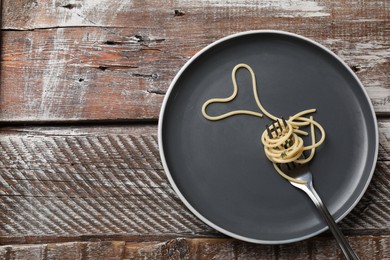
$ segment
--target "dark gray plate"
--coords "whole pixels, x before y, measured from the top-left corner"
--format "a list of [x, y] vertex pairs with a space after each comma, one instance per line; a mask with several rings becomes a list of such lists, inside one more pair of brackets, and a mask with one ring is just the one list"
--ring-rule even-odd
[[[372, 176], [377, 158], [378, 142], [378, 131], [374, 111], [365, 90], [353, 72], [334, 54], [322, 46], [304, 37], [280, 31], [252, 31], [226, 37], [208, 46], [192, 58], [179, 72], [170, 86], [162, 107], [159, 124], [159, 142], [162, 161], [169, 180], [180, 198], [193, 213], [207, 224], [227, 235], [250, 242], [274, 244], [298, 241], [318, 234], [327, 228], [309, 198], [302, 192], [292, 186], [275, 171], [271, 163], [266, 159], [259, 137], [271, 120], [242, 115], [215, 122], [206, 120], [201, 113], [201, 105], [210, 98], [230, 96], [233, 90], [230, 72], [237, 63], [245, 63], [251, 66], [256, 74], [260, 99], [270, 114], [287, 117], [305, 109], [316, 108], [315, 118], [325, 129], [327, 136], [324, 144], [319, 148], [310, 166], [314, 179], [314, 185], [334, 218], [338, 221], [351, 211], [366, 190]], [[208, 110], [209, 114], [217, 115], [232, 110], [241, 109], [258, 110], [253, 97], [250, 75], [244, 68], [237, 72], [239, 94], [235, 101], [227, 104], [212, 104]]]

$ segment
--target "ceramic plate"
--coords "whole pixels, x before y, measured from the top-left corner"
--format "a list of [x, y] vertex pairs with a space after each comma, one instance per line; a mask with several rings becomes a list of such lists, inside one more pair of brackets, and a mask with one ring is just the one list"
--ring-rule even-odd
[[[222, 233], [248, 242], [275, 244], [298, 241], [315, 235], [327, 229], [311, 200], [301, 191], [295, 188], [278, 174], [265, 156], [259, 137], [271, 119], [241, 115], [218, 121], [208, 121], [202, 116], [201, 109], [204, 102], [210, 98], [230, 96], [233, 90], [231, 71], [236, 64], [245, 63], [251, 66], [257, 76], [258, 92], [263, 106], [272, 114], [286, 118], [306, 109], [317, 108], [314, 119], [323, 126], [326, 132], [326, 140], [317, 152], [310, 166], [314, 180], [314, 186], [335, 219], [339, 221], [349, 213], [363, 195], [371, 179], [377, 159], [378, 133], [376, 118], [370, 101], [360, 81], [343, 61], [330, 51], [316, 42], [298, 35], [279, 31], [250, 31], [229, 36], [212, 43], [190, 59], [178, 73], [170, 86], [162, 106], [159, 122], [159, 141], [161, 158], [169, 181], [184, 204], [200, 219]], [[258, 110], [253, 95], [250, 75], [244, 68], [237, 72], [239, 94], [232, 103], [209, 105], [208, 114], [216, 115], [238, 109]]]

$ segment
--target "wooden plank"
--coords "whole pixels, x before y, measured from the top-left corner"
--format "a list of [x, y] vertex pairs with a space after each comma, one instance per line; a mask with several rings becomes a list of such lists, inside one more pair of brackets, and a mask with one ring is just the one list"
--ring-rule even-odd
[[[131, 126], [73, 127], [45, 127], [3, 128], [0, 132], [0, 209], [7, 214], [0, 214], [0, 244], [70, 241], [87, 237], [114, 238], [118, 236], [126, 240], [141, 236], [151, 237], [162, 236], [218, 236], [219, 234], [196, 218], [185, 208], [169, 185], [159, 159], [156, 129], [153, 125]], [[359, 235], [378, 235], [387, 234], [390, 230], [390, 163], [388, 154], [390, 127], [390, 120], [380, 120], [381, 141], [380, 160], [369, 188], [357, 206], [340, 224], [346, 234]]]
[[390, 111], [390, 50], [390, 13], [388, 1], [360, 1], [352, 5], [333, 1], [280, 1], [276, 6], [275, 1], [231, 1], [218, 4], [212, 1], [170, 1], [162, 3], [156, 0], [140, 1], [95, 1], [89, 0], [73, 2], [69, 1], [4, 1], [4, 13], [2, 61], [0, 101], [1, 122], [116, 120], [157, 120], [163, 97], [173, 77], [187, 60], [204, 46], [226, 35], [250, 29], [277, 29], [291, 31], [314, 39], [332, 50], [347, 62], [364, 84], [378, 114], [387, 116]]
[[[35, 260], [60, 259], [163, 259], [249, 259], [345, 259], [332, 238], [317, 237], [313, 239], [291, 244], [283, 245], [258, 245], [247, 243], [232, 239], [202, 238], [179, 238], [162, 241], [134, 242], [130, 241], [110, 241], [55, 243], [31, 245], [18, 245], [0, 246], [0, 258], [9, 259], [26, 259]], [[390, 252], [390, 236], [353, 236], [347, 238], [361, 259], [387, 259]]]
[[9, 241], [31, 241], [30, 237], [79, 237], [85, 235], [125, 235], [130, 236], [166, 234], [214, 233], [185, 209], [168, 184], [159, 159], [155, 133], [156, 127], [121, 127], [122, 134], [115, 133], [115, 128], [102, 128], [95, 133], [94, 128], [86, 129], [84, 134], [74, 134], [72, 129], [64, 130], [60, 128], [51, 133], [39, 134], [39, 129], [29, 129], [0, 136], [1, 157], [0, 206], [2, 212], [8, 212], [0, 217], [0, 244]]
[[[137, 35], [135, 30], [126, 30], [117, 34], [130, 34], [125, 43], [122, 36], [108, 34], [104, 29], [86, 28], [65, 29], [64, 28], [34, 32], [7, 32], [3, 34], [5, 50], [3, 54], [2, 71], [1, 107], [2, 115], [0, 121], [67, 121], [72, 120], [77, 121], [89, 119], [101, 120], [140, 119], [156, 119], [164, 96], [162, 90], [166, 88], [173, 71], [172, 66], [179, 67], [184, 61], [175, 54], [176, 48], [170, 48], [168, 43], [163, 43], [165, 39]], [[22, 75], [17, 81], [15, 75]], [[114, 45], [109, 41], [118, 42]]]
[[[142, 26], [144, 19], [158, 27], [161, 20], [160, 16], [154, 16], [155, 13], [164, 14], [165, 19], [174, 18], [178, 24], [184, 20], [190, 19], [207, 27], [212, 26], [208, 23], [210, 19], [217, 22], [222, 18], [232, 26], [240, 27], [237, 20], [227, 21], [230, 16], [240, 16], [251, 21], [256, 15], [258, 19], [264, 18], [287, 18], [291, 20], [305, 18], [309, 24], [314, 19], [323, 19], [324, 24], [332, 18], [344, 20], [348, 19], [351, 23], [377, 21], [386, 21], [389, 17], [387, 11], [390, 7], [388, 2], [379, 0], [363, 1], [356, 2], [352, 5], [344, 2], [326, 0], [319, 2], [312, 0], [299, 0], [295, 1], [281, 0], [276, 2], [272, 0], [257, 1], [253, 0], [234, 0], [217, 2], [209, 0], [196, 0], [160, 1], [156, 0], [136, 1], [127, 1], [113, 0], [108, 3], [103, 0], [84, 0], [80, 1], [58, 0], [51, 1], [39, 0], [30, 1], [16, 0], [4, 0], [4, 28], [22, 30], [40, 28], [74, 26], [84, 26], [124, 27], [128, 24], [132, 25], [137, 22]], [[133, 16], [129, 20], [128, 12], [132, 12]], [[334, 20], [334, 26], [339, 26]], [[204, 18], [198, 21], [198, 17]]]
[[390, 131], [387, 129], [390, 129], [390, 123], [388, 119], [384, 120], [380, 120], [378, 121], [379, 135], [379, 145], [378, 160], [390, 160]]
[[39, 260], [50, 259], [123, 259], [125, 246], [125, 242], [111, 241], [113, 242], [92, 242], [86, 243], [82, 242], [64, 243], [36, 245], [26, 245], [4, 246], [0, 247], [0, 259], [35, 259]]

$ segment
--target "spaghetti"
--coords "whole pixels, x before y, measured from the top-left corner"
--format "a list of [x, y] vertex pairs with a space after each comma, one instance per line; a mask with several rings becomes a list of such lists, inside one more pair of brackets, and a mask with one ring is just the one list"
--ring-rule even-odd
[[[233, 68], [232, 73], [233, 91], [232, 95], [226, 98], [215, 98], [207, 100], [202, 107], [202, 113], [205, 118], [212, 121], [220, 120], [239, 114], [261, 117], [264, 115], [274, 121], [274, 124], [263, 132], [261, 136], [261, 141], [264, 146], [264, 151], [267, 157], [273, 164], [275, 169], [281, 176], [290, 181], [297, 183], [307, 183], [304, 181], [290, 177], [281, 170], [278, 164], [289, 163], [304, 164], [310, 162], [314, 156], [316, 148], [324, 142], [325, 136], [325, 132], [322, 126], [312, 118], [314, 116], [304, 117], [310, 114], [314, 113], [317, 109], [307, 109], [292, 116], [287, 120], [275, 116], [269, 113], [261, 104], [258, 94], [255, 74], [250, 66], [246, 64], [238, 64]], [[237, 110], [216, 116], [211, 116], [205, 111], [210, 104], [217, 103], [226, 103], [231, 101], [237, 96], [238, 88], [236, 77], [236, 71], [241, 68], [245, 68], [250, 72], [252, 80], [253, 93], [257, 106], [262, 113], [248, 110]], [[302, 127], [310, 127], [311, 144], [305, 146], [304, 142], [301, 136], [307, 136], [309, 133], [300, 129]], [[321, 137], [317, 142], [315, 134], [315, 127], [320, 131]], [[311, 152], [306, 159], [303, 155], [304, 150]]]

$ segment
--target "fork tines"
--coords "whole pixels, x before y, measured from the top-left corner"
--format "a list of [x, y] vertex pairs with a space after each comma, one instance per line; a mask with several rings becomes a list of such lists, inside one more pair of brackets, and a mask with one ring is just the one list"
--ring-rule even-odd
[[283, 117], [282, 116], [280, 121], [280, 119], [275, 120], [271, 125], [271, 126], [266, 125], [267, 132], [269, 137], [272, 139], [274, 138], [273, 132], [277, 136], [284, 131], [287, 127], [287, 123]]
[[290, 170], [291, 170], [295, 168], [296, 166], [294, 162], [290, 162], [292, 163], [286, 163], [286, 165], [289, 171]]
[[[270, 139], [276, 138], [279, 134], [283, 133], [284, 130], [285, 132], [288, 126], [287, 123], [283, 117], [282, 116], [280, 121], [280, 119], [275, 120], [271, 125], [272, 126], [266, 125], [267, 132]], [[291, 146], [291, 139], [288, 139], [283, 145], [284, 148], [287, 149]], [[274, 134], [275, 132], [275, 136]]]
[[278, 165], [280, 169], [285, 170], [291, 171], [292, 170], [296, 169], [298, 166], [299, 165], [293, 162], [289, 162], [287, 163], [279, 163]]

